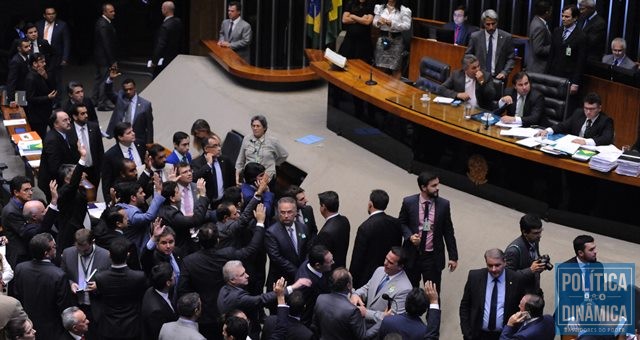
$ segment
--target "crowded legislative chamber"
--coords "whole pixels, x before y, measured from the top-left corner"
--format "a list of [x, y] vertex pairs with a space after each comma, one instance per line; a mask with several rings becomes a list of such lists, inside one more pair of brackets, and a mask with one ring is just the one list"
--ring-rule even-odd
[[[640, 221], [636, 210], [640, 196], [640, 3], [633, 0], [371, 0], [105, 1], [20, 0], [0, 3], [0, 107], [4, 127], [0, 131], [0, 289], [0, 339], [33, 339], [638, 339], [639, 275], [634, 273], [628, 286], [630, 314], [608, 311], [616, 331], [591, 331], [575, 316], [564, 313], [556, 267], [567, 262], [600, 271], [609, 264], [639, 265]], [[586, 300], [596, 289], [582, 285], [578, 293]], [[581, 266], [580, 281], [590, 273]]]

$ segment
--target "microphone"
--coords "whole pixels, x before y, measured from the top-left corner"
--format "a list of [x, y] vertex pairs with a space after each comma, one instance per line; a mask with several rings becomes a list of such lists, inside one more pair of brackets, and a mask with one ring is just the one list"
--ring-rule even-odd
[[365, 84], [370, 86], [378, 84], [377, 83], [377, 82], [373, 80], [372, 73], [372, 66], [370, 66], [370, 79], [365, 82]]
[[381, 297], [385, 300], [387, 301], [387, 309], [391, 309], [392, 302], [394, 301], [394, 298], [390, 297], [387, 293], [383, 293]]

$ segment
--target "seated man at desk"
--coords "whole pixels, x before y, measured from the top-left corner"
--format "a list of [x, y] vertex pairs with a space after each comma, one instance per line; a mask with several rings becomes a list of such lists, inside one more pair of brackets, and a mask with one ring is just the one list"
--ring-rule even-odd
[[466, 54], [462, 60], [462, 68], [451, 73], [450, 77], [442, 84], [441, 88], [437, 91], [439, 95], [447, 97], [454, 98], [469, 102], [474, 107], [479, 107], [489, 108], [492, 106], [491, 101], [495, 94], [495, 89], [491, 81], [491, 78], [488, 72], [482, 71], [477, 57], [471, 54]]
[[465, 5], [460, 5], [453, 11], [453, 21], [445, 24], [442, 28], [453, 30], [454, 34], [454, 44], [459, 45], [467, 46], [469, 43], [470, 34], [478, 30], [478, 28], [467, 23], [467, 14]]
[[626, 55], [626, 48], [627, 44], [625, 39], [618, 37], [613, 39], [611, 43], [611, 50], [612, 54], [604, 55], [601, 62], [609, 65], [616, 66], [628, 69], [637, 69], [638, 65]]
[[505, 96], [500, 99], [499, 104], [506, 113], [501, 119], [502, 123], [516, 124], [520, 124], [525, 127], [535, 125], [550, 126], [544, 116], [545, 100], [543, 94], [536, 90], [531, 88], [527, 72], [519, 72], [513, 78], [513, 87], [505, 90]]
[[538, 136], [544, 136], [555, 133], [570, 134], [580, 136], [572, 141], [577, 144], [594, 146], [599, 145], [607, 145], [613, 143], [614, 133], [614, 129], [613, 120], [601, 111], [601, 99], [598, 94], [592, 92], [586, 95], [583, 101], [583, 109], [578, 108], [570, 118], [551, 127], [541, 131], [536, 134]]

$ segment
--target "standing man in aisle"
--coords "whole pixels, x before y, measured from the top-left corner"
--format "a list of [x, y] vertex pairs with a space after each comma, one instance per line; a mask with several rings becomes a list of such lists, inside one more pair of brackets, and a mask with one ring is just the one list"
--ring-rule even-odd
[[171, 1], [165, 1], [162, 5], [161, 9], [164, 19], [156, 34], [156, 38], [150, 67], [154, 67], [153, 74], [154, 79], [180, 52], [183, 44], [183, 26], [181, 20], [174, 16], [175, 4]]
[[95, 82], [93, 90], [92, 99], [94, 103], [99, 111], [106, 111], [113, 110], [113, 104], [109, 103], [105, 92], [104, 83], [104, 79], [109, 75], [108, 70], [111, 68], [117, 69], [117, 55], [118, 45], [116, 31], [112, 22], [115, 17], [115, 9], [113, 5], [105, 2], [102, 6], [102, 15], [98, 19], [95, 25], [94, 36], [94, 57], [96, 65]]
[[232, 49], [248, 63], [250, 63], [250, 47], [252, 35], [252, 32], [250, 24], [242, 19], [241, 14], [241, 2], [233, 1], [228, 4], [228, 18], [222, 22], [219, 36], [218, 45], [223, 47], [227, 47]]

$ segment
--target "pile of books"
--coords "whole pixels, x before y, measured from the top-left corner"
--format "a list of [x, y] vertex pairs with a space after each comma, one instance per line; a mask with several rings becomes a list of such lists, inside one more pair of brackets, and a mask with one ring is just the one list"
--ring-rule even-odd
[[13, 134], [11, 138], [14, 143], [17, 147], [20, 156], [41, 155], [42, 153], [43, 144], [40, 136], [36, 132], [32, 131], [24, 133], [17, 134]]
[[636, 151], [625, 151], [618, 159], [618, 166], [616, 170], [616, 173], [627, 176], [637, 177], [640, 173], [640, 152]]
[[603, 152], [591, 157], [589, 161], [589, 168], [602, 172], [608, 172], [614, 169], [618, 164], [617, 160], [619, 155], [614, 153], [609, 153]]

